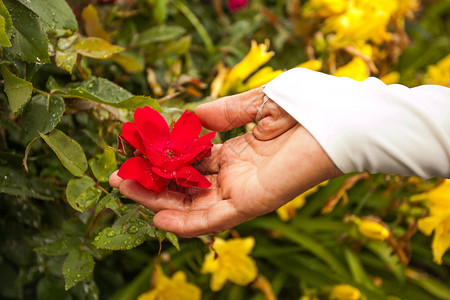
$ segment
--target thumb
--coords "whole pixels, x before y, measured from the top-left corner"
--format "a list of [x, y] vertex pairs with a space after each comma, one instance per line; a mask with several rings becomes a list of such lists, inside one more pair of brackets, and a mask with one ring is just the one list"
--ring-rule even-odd
[[258, 109], [262, 104], [264, 95], [262, 86], [243, 93], [225, 97], [211, 102], [200, 105], [196, 108], [195, 112], [201, 120], [203, 126], [211, 130], [218, 131], [226, 131], [249, 123], [255, 121]]

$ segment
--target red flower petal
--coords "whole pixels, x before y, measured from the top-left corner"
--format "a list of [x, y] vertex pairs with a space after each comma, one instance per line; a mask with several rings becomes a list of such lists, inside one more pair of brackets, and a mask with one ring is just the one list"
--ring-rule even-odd
[[150, 162], [146, 159], [142, 157], [134, 157], [125, 161], [120, 168], [117, 175], [123, 179], [133, 179], [135, 180], [147, 189], [152, 191], [156, 193], [160, 193], [164, 189], [167, 184], [169, 180], [161, 177], [156, 174], [152, 171], [152, 166]]
[[143, 108], [137, 108], [134, 114], [134, 120], [137, 128], [143, 139], [146, 148], [158, 148], [160, 149], [164, 147], [168, 144], [169, 140], [170, 131], [166, 121], [160, 113], [153, 109], [147, 106]]
[[190, 164], [191, 164], [205, 157], [207, 157], [211, 155], [211, 151], [210, 150], [213, 146], [211, 142], [211, 140], [215, 137], [216, 133], [217, 132], [210, 132], [200, 137], [196, 140], [187, 148], [186, 152], [189, 153], [195, 153], [195, 155], [189, 163]]
[[183, 186], [184, 187], [189, 187], [208, 188], [211, 186], [211, 182], [210, 182], [199, 172], [193, 167], [189, 165], [185, 165], [180, 168], [174, 172], [174, 176], [173, 180], [179, 185]]
[[178, 151], [183, 151], [196, 140], [198, 136], [202, 131], [202, 127], [201, 122], [198, 116], [193, 113], [186, 110], [174, 125], [170, 134], [170, 146], [174, 149]]
[[134, 123], [130, 122], [127, 122], [123, 124], [122, 129], [122, 135], [125, 140], [130, 143], [133, 147], [137, 148], [140, 152], [144, 154], [145, 152], [145, 146], [142, 140], [141, 136], [136, 127]]

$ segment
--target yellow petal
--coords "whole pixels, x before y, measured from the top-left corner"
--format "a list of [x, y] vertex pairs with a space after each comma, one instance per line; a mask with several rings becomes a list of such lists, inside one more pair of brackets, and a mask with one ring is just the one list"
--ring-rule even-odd
[[357, 57], [355, 57], [347, 64], [337, 69], [335, 73], [332, 75], [339, 77], [347, 77], [352, 78], [359, 81], [362, 81], [369, 77], [370, 73], [368, 68], [366, 64], [361, 58]]
[[227, 273], [225, 269], [219, 269], [219, 270], [213, 273], [211, 279], [210, 283], [210, 287], [212, 291], [219, 291], [223, 287], [227, 280]]
[[390, 84], [394, 84], [399, 82], [400, 77], [400, 73], [395, 71], [393, 72], [391, 72], [381, 77], [380, 80], [382, 80], [385, 84], [389, 85]]
[[360, 233], [369, 238], [374, 240], [383, 241], [389, 237], [390, 236], [390, 232], [386, 227], [379, 223], [369, 220], [361, 220], [358, 225], [358, 229]]
[[226, 244], [221, 245], [217, 245], [215, 241], [214, 246], [215, 247], [219, 247], [215, 249], [217, 250], [220, 256], [220, 250], [218, 249], [231, 249], [232, 252], [242, 254], [249, 254], [252, 250], [255, 244], [255, 240], [254, 237], [250, 236], [249, 237], [243, 238], [238, 238], [229, 240]]
[[418, 220], [418, 227], [420, 231], [427, 235], [431, 235], [432, 231], [447, 218], [449, 214], [447, 213], [448, 214], [443, 214], [435, 216], [431, 216], [423, 218]]
[[140, 295], [137, 299], [138, 300], [156, 300], [156, 298], [158, 291], [156, 290], [152, 290], [150, 291]]
[[227, 276], [230, 281], [240, 285], [246, 285], [250, 283], [256, 279], [258, 271], [254, 260], [249, 257], [244, 255], [235, 256], [233, 260], [233, 267], [228, 269]]
[[438, 265], [442, 264], [442, 257], [445, 253], [450, 247], [450, 218], [449, 218], [436, 227], [433, 239], [432, 245], [433, 255], [434, 260]]
[[309, 60], [307, 61], [302, 63], [296, 66], [297, 67], [299, 67], [309, 69], [315, 71], [319, 71], [322, 67], [322, 65], [321, 61], [317, 60]]
[[205, 255], [205, 259], [202, 266], [201, 272], [204, 273], [208, 273], [215, 272], [220, 266], [218, 260], [215, 258], [216, 254], [216, 253], [212, 251]]
[[340, 284], [342, 285], [337, 285], [333, 287], [331, 294], [331, 299], [342, 300], [358, 300], [362, 297], [360, 291], [352, 286], [344, 284]]

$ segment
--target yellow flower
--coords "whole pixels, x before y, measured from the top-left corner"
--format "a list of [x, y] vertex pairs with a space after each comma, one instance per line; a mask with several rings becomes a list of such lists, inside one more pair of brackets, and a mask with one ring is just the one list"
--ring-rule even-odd
[[326, 181], [306, 191], [292, 200], [287, 203], [276, 210], [276, 211], [278, 215], [281, 220], [286, 222], [293, 218], [296, 214], [296, 210], [304, 206], [304, 205], [306, 201], [306, 197], [314, 193], [318, 190], [320, 186], [326, 185], [329, 181]]
[[436, 65], [428, 66], [426, 83], [441, 85], [445, 86], [450, 87], [450, 54], [449, 54], [437, 63]]
[[225, 79], [220, 95], [221, 96], [227, 95], [228, 92], [239, 85], [255, 71], [261, 66], [271, 59], [275, 52], [267, 52], [270, 44], [268, 39], [263, 43], [258, 45], [256, 41], [252, 40], [250, 52], [244, 57], [244, 59], [231, 69], [228, 73]]
[[442, 257], [450, 247], [450, 180], [445, 180], [443, 183], [426, 193], [412, 196], [411, 200], [427, 200], [430, 210], [430, 216], [423, 218], [418, 221], [418, 227], [424, 234], [429, 235], [434, 231], [434, 235], [432, 243], [432, 248], [434, 260], [437, 264], [442, 264]]
[[361, 299], [361, 295], [360, 291], [352, 286], [344, 284], [340, 284], [333, 287], [331, 294], [331, 299], [338, 300], [357, 300]]
[[254, 246], [255, 241], [253, 237], [231, 239], [227, 241], [216, 237], [213, 245], [215, 252], [211, 251], [205, 256], [205, 260], [202, 267], [202, 273], [212, 273], [210, 284], [211, 290], [216, 291], [221, 290], [227, 280], [235, 283], [239, 285], [246, 285], [252, 282], [257, 276], [258, 272], [257, 267], [253, 259], [248, 254], [250, 253]]
[[412, 18], [413, 16], [413, 12], [418, 10], [420, 5], [420, 1], [418, 0], [396, 0], [397, 4], [397, 9], [394, 13], [394, 18], [405, 18], [403, 17]]
[[[339, 77], [347, 77], [352, 78], [359, 81], [363, 81], [370, 76], [370, 71], [366, 62], [359, 56], [355, 56], [350, 62], [343, 66], [339, 67], [333, 75]], [[369, 44], [364, 44], [355, 48], [360, 54], [365, 56], [369, 59], [373, 58], [372, 57], [372, 48]]]
[[255, 88], [259, 87], [267, 83], [282, 73], [284, 72], [280, 70], [275, 70], [271, 67], [268, 66], [263, 68], [258, 71], [248, 79], [246, 83], [238, 88], [237, 90], [238, 92], [242, 92]]
[[326, 18], [335, 15], [343, 13], [347, 9], [349, 1], [345, 0], [309, 0], [305, 5], [303, 9], [303, 17], [311, 17], [315, 15], [322, 18]]
[[156, 266], [156, 272], [155, 287], [151, 290], [139, 296], [137, 300], [197, 300], [201, 299], [201, 292], [200, 288], [193, 284], [186, 282], [186, 276], [184, 272], [180, 271], [176, 272], [172, 277], [173, 278], [168, 278], [163, 272], [160, 266]]
[[366, 0], [351, 0], [348, 8], [344, 13], [327, 18], [323, 30], [324, 33], [335, 33], [331, 40], [331, 46], [336, 48], [362, 41], [364, 42], [370, 40], [378, 42], [388, 37], [387, 28], [392, 14], [397, 8], [396, 2], [391, 0], [380, 0], [376, 1]]
[[390, 232], [388, 228], [377, 222], [373, 221], [369, 219], [364, 219], [358, 222], [358, 229], [361, 234], [371, 239], [379, 241], [383, 241], [389, 237], [390, 236]]
[[319, 71], [322, 67], [322, 62], [318, 60], [309, 60], [307, 61], [302, 63], [296, 66], [297, 67], [299, 67], [309, 69], [315, 71]]
[[384, 83], [388, 85], [390, 84], [394, 84], [399, 82], [400, 77], [400, 73], [395, 71], [393, 71], [381, 77], [380, 80], [384, 82]]

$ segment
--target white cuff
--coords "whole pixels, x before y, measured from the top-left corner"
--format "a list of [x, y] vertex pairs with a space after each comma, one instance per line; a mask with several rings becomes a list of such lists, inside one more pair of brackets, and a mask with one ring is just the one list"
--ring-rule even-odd
[[290, 114], [312, 134], [340, 170], [345, 173], [356, 171], [368, 171], [372, 173], [391, 173], [401, 175], [414, 175], [427, 178], [436, 176], [450, 178], [450, 89], [442, 86], [426, 85], [411, 89], [397, 84], [388, 86], [376, 78], [369, 78], [364, 81], [356, 81], [349, 78], [337, 77], [301, 68], [294, 68], [280, 75], [266, 85], [263, 92]]

